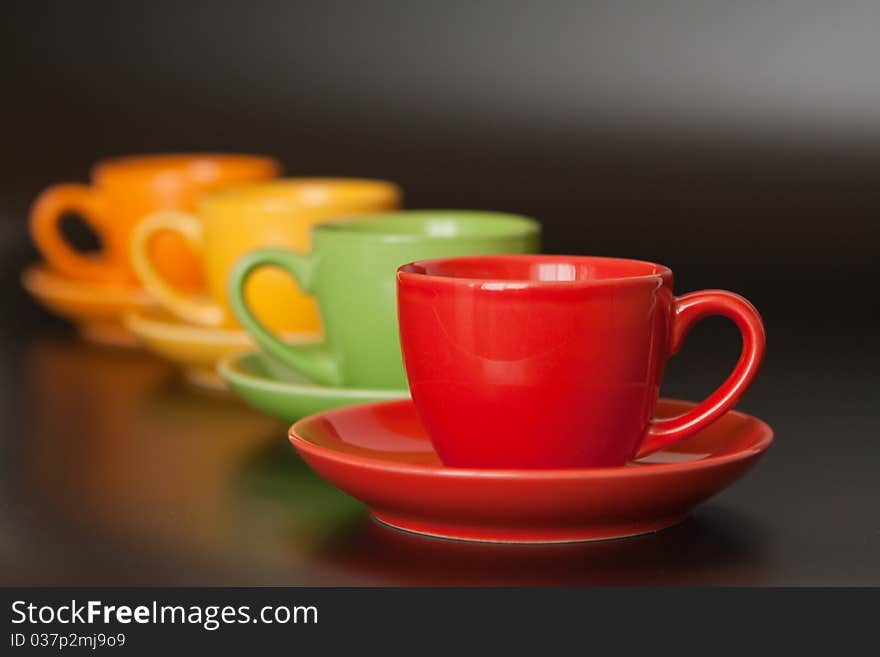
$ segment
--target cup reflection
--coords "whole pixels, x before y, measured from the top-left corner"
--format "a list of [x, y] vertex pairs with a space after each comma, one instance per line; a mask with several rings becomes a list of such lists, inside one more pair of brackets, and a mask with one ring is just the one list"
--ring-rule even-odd
[[20, 439], [9, 453], [10, 489], [26, 513], [27, 534], [16, 538], [18, 580], [31, 584], [130, 585], [616, 585], [733, 584], [760, 581], [766, 564], [765, 528], [715, 502], [700, 508], [687, 522], [656, 534], [605, 542], [538, 546], [462, 543], [413, 535], [378, 524], [361, 504], [313, 474], [288, 443], [285, 426], [252, 410], [229, 394], [192, 389], [170, 368], [141, 352], [104, 348], [65, 338], [37, 339], [23, 355], [17, 421], [21, 424]]

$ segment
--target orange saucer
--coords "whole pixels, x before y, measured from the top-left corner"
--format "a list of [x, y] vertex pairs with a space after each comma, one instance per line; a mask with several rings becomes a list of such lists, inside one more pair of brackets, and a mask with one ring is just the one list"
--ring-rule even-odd
[[128, 312], [152, 308], [154, 304], [145, 291], [139, 288], [114, 284], [85, 282], [66, 278], [48, 268], [44, 263], [30, 265], [22, 274], [22, 285], [39, 303], [55, 314], [73, 322], [82, 336], [86, 339], [97, 343], [130, 347], [139, 346], [138, 340], [123, 324], [122, 319]]

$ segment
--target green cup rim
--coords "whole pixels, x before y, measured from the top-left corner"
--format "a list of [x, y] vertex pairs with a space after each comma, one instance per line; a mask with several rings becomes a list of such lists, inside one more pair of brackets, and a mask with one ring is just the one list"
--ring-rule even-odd
[[[516, 238], [540, 234], [542, 225], [536, 220], [524, 215], [496, 211], [443, 209], [439, 210], [410, 210], [375, 213], [315, 224], [312, 230], [314, 236], [330, 236], [341, 239], [401, 243], [440, 239], [454, 239], [458, 241], [470, 239]], [[478, 230], [471, 232], [466, 229], [454, 232], [428, 231], [426, 226], [431, 222], [439, 223], [443, 221], [469, 223], [473, 229], [475, 221], [486, 228], [485, 232]], [[416, 225], [424, 230], [411, 230]]]

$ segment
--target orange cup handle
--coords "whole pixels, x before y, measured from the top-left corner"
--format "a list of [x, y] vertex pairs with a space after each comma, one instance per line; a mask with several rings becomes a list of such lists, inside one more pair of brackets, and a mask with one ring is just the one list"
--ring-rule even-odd
[[60, 273], [74, 279], [104, 282], [118, 282], [126, 277], [120, 267], [99, 256], [88, 255], [78, 251], [67, 242], [60, 230], [60, 221], [65, 212], [77, 213], [93, 229], [105, 244], [107, 240], [104, 205], [99, 193], [94, 188], [80, 184], [58, 184], [43, 191], [33, 204], [30, 215], [30, 229], [34, 242], [50, 266]]

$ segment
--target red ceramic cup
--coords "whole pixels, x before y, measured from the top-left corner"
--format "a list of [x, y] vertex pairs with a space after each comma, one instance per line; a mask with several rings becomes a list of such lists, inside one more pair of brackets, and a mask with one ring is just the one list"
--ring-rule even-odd
[[[625, 259], [543, 255], [471, 257], [430, 260], [405, 265], [398, 270], [398, 308], [403, 355], [413, 401], [440, 458], [448, 466], [486, 468], [618, 467], [630, 459], [642, 457], [709, 425], [734, 405], [756, 375], [765, 350], [765, 333], [759, 314], [747, 300], [728, 291], [708, 290], [674, 297], [671, 270], [658, 264]], [[731, 318], [742, 332], [743, 346], [739, 361], [728, 379], [702, 403], [677, 418], [652, 418], [667, 358], [678, 351], [686, 334], [697, 321], [712, 314]]]

